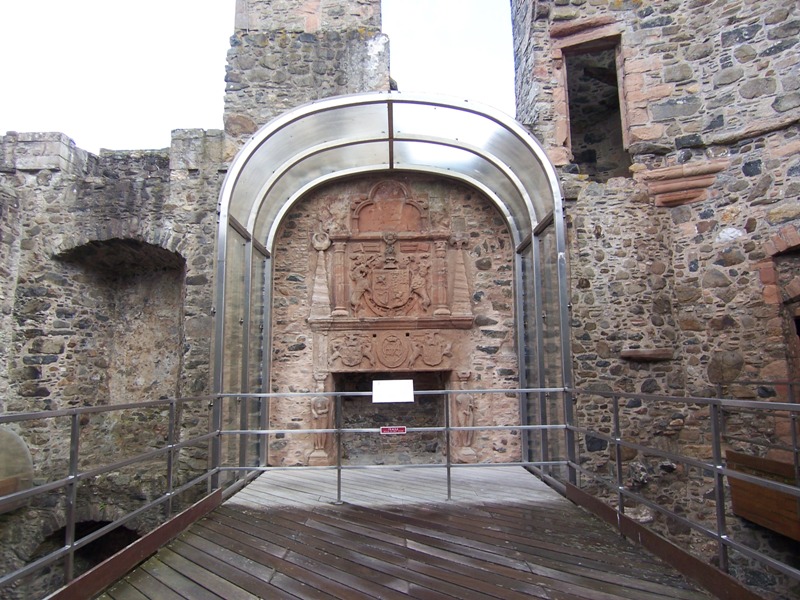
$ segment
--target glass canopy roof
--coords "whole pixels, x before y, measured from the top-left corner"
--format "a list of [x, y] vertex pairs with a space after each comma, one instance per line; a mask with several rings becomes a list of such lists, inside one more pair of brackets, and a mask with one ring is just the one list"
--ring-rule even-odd
[[324, 182], [350, 175], [377, 171], [402, 170], [441, 174], [470, 184], [488, 195], [506, 217], [517, 246], [529, 237], [537, 224], [562, 204], [555, 172], [541, 147], [520, 124], [501, 112], [469, 102], [434, 96], [410, 95], [397, 92], [380, 92], [332, 98], [305, 105], [285, 114], [259, 130], [234, 159], [223, 186], [220, 199], [221, 227], [231, 218], [271, 252], [276, 229], [288, 208], [307, 191]]

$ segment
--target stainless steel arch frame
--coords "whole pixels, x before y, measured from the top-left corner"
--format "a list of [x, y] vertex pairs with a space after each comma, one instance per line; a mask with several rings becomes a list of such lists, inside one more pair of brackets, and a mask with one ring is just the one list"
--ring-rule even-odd
[[[518, 123], [500, 111], [470, 102], [435, 96], [379, 92], [330, 98], [301, 106], [279, 117], [259, 130], [234, 158], [222, 187], [219, 203], [220, 218], [217, 245], [215, 353], [214, 392], [250, 392], [253, 354], [247, 331], [252, 330], [251, 299], [263, 290], [253, 290], [253, 256], [261, 256], [268, 271], [277, 228], [290, 207], [309, 190], [329, 181], [357, 174], [400, 171], [436, 174], [462, 181], [486, 194], [506, 218], [517, 250], [517, 333], [522, 385], [543, 385], [546, 378], [541, 368], [522, 368], [532, 361], [547, 327], [559, 338], [559, 386], [572, 387], [567, 321], [568, 294], [565, 232], [561, 194], [556, 173], [540, 144]], [[263, 355], [268, 362], [270, 274], [266, 272], [262, 321]], [[559, 304], [550, 308], [545, 322], [537, 288], [543, 281], [555, 287], [548, 296]], [[540, 248], [534, 251], [536, 236], [546, 232], [551, 242], [542, 246], [549, 255], [542, 257]], [[241, 355], [233, 358], [230, 342], [242, 345]], [[242, 327], [241, 333], [226, 331], [226, 327]], [[541, 277], [541, 268], [550, 268], [550, 276]], [[269, 365], [264, 364], [263, 380], [268, 379]], [[524, 332], [524, 323], [537, 323]]]

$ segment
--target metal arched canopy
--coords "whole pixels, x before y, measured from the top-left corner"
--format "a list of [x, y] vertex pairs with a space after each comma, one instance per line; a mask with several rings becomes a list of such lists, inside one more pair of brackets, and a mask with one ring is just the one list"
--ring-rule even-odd
[[259, 130], [241, 150], [231, 164], [220, 194], [221, 227], [227, 227], [230, 217], [271, 253], [278, 224], [291, 205], [308, 191], [325, 182], [347, 176], [373, 172], [410, 171], [437, 174], [465, 182], [486, 194], [506, 217], [516, 246], [528, 238], [538, 223], [561, 206], [561, 195], [555, 171], [538, 142], [518, 123], [500, 111], [473, 103], [439, 96], [408, 94], [396, 92], [376, 92], [338, 97], [314, 102], [285, 113]]

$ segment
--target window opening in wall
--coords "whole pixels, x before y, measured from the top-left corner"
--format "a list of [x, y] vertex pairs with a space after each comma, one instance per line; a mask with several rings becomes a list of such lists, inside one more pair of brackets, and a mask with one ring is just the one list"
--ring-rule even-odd
[[591, 180], [603, 182], [612, 177], [629, 177], [630, 157], [624, 148], [623, 127], [623, 116], [621, 112], [617, 62], [618, 46], [612, 46], [600, 49], [588, 49], [575, 48], [564, 51], [567, 80], [567, 90], [570, 130], [570, 139], [573, 158], [572, 163], [577, 166], [579, 173], [588, 175]]

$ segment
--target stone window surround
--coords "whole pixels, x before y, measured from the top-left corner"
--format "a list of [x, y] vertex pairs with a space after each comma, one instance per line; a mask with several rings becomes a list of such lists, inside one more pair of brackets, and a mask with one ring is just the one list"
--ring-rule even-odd
[[764, 244], [764, 252], [770, 257], [758, 265], [760, 279], [764, 287], [764, 300], [766, 304], [771, 305], [793, 302], [800, 299], [800, 276], [796, 277], [781, 290], [778, 284], [777, 273], [775, 258], [780, 255], [792, 252], [800, 251], [800, 230], [791, 224], [783, 227]]
[[581, 53], [616, 48], [617, 83], [618, 87], [623, 148], [627, 150], [629, 146], [629, 125], [625, 101], [623, 60], [621, 51], [623, 27], [610, 16], [602, 16], [579, 21], [553, 25], [550, 29], [550, 36], [552, 40], [551, 55], [557, 85], [554, 91], [553, 104], [555, 127], [554, 145], [548, 149], [548, 155], [555, 166], [564, 166], [573, 159], [571, 144], [569, 106], [566, 65], [563, 55]]

